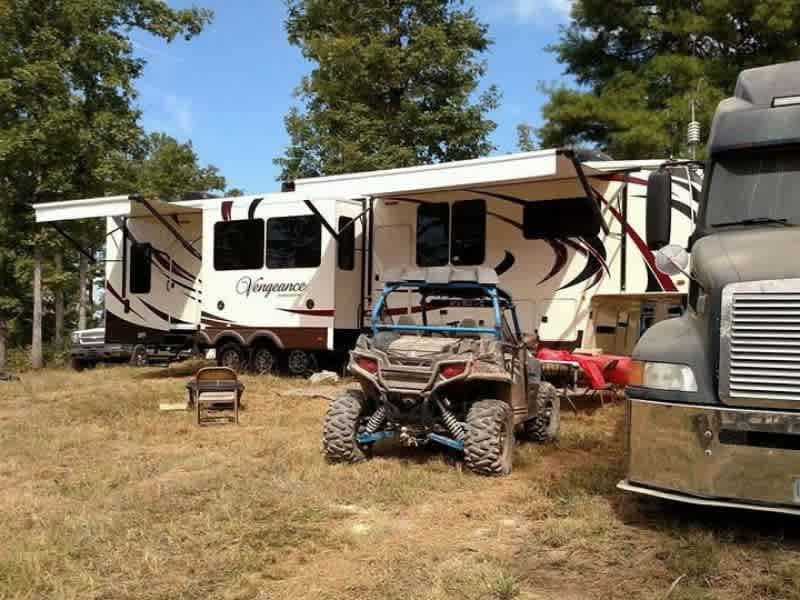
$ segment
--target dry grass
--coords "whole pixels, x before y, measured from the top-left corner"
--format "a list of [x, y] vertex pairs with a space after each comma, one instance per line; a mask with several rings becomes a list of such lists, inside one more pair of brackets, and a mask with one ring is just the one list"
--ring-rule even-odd
[[180, 402], [190, 365], [178, 370], [111, 368], [77, 374], [60, 370], [28, 375], [19, 383], [0, 383], [0, 521], [4, 540], [0, 547], [0, 598], [97, 599], [259, 598], [360, 599], [664, 598], [677, 579], [669, 598], [800, 599], [800, 537], [797, 520], [718, 511], [703, 511], [620, 495], [614, 487], [620, 475], [619, 406], [576, 417], [565, 413], [561, 447], [518, 446], [513, 477], [487, 480], [465, 473], [436, 453], [387, 448], [373, 461], [355, 466], [327, 465], [320, 455], [319, 432], [326, 401], [285, 395], [306, 383], [274, 378], [246, 378], [248, 407], [239, 426], [196, 428], [189, 413], [159, 413], [158, 402]]

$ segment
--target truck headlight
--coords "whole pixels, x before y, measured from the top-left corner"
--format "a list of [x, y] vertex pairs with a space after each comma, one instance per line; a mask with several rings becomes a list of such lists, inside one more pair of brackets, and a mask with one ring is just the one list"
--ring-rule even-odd
[[695, 375], [690, 367], [682, 364], [640, 361], [633, 361], [629, 383], [630, 385], [659, 390], [694, 392], [698, 391]]
[[73, 344], [78, 344], [80, 340], [80, 335], [76, 332], [75, 332], [71, 334], [71, 340]]

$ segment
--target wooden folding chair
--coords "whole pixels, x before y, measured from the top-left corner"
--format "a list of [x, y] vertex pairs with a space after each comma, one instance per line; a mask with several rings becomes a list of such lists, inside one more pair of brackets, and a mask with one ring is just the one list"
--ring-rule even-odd
[[[234, 370], [226, 367], [207, 367], [199, 370], [196, 374], [194, 380], [186, 384], [189, 391], [190, 404], [194, 401], [197, 426], [212, 422], [229, 421], [238, 424], [241, 398], [244, 388]], [[233, 415], [210, 416], [211, 411], [232, 411]]]

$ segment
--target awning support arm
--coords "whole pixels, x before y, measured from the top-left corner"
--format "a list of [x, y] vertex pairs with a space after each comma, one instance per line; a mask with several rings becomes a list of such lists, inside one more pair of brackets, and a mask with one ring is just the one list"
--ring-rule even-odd
[[305, 205], [306, 205], [322, 224], [338, 244], [339, 240], [340, 242], [339, 234], [330, 224], [319, 211], [313, 203], [309, 200], [304, 200]]
[[600, 203], [597, 198], [597, 193], [590, 184], [580, 162], [571, 150], [562, 151], [566, 157], [572, 162], [579, 179], [587, 197], [590, 201], [596, 216], [598, 219], [605, 234], [609, 234], [609, 228], [603, 218], [600, 208]]
[[179, 242], [183, 245], [185, 249], [197, 259], [202, 261], [202, 255], [191, 243], [182, 236], [178, 230], [145, 199], [139, 195], [131, 195], [130, 200], [138, 202], [144, 206], [160, 223], [166, 227]]
[[82, 246], [81, 243], [76, 240], [55, 222], [50, 222], [49, 225], [54, 229], [92, 263], [96, 263], [97, 261], [91, 252]]

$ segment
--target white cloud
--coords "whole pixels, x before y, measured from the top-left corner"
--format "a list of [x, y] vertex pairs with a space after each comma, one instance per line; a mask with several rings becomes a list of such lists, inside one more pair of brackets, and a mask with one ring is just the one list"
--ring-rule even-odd
[[566, 21], [569, 17], [573, 0], [490, 0], [490, 12], [496, 17], [506, 20], [512, 20], [516, 22], [527, 23]]
[[190, 134], [193, 128], [193, 114], [190, 100], [178, 97], [175, 93], [167, 93], [164, 97], [164, 109], [176, 129], [183, 134]]

